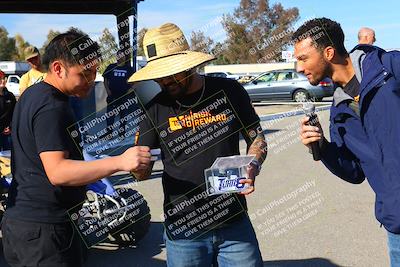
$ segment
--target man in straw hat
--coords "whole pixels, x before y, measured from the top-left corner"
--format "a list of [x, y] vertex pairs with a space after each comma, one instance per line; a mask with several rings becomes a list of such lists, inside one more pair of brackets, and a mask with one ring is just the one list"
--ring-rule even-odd
[[[162, 178], [164, 193], [165, 236], [168, 266], [210, 266], [215, 263], [221, 266], [262, 266], [262, 260], [254, 230], [247, 215], [245, 195], [254, 192], [254, 177], [259, 174], [260, 167], [266, 156], [266, 144], [257, 114], [252, 106], [248, 95], [241, 85], [233, 80], [199, 75], [196, 71], [197, 67], [214, 59], [211, 55], [189, 50], [188, 44], [181, 30], [174, 24], [168, 23], [157, 28], [148, 30], [143, 39], [143, 45], [148, 62], [146, 66], [131, 76], [128, 82], [155, 80], [163, 90], [146, 106], [147, 118], [140, 125], [140, 132], [137, 144], [161, 149], [161, 155], [164, 166]], [[242, 134], [247, 144], [247, 154], [256, 156], [247, 167], [247, 178], [237, 183], [237, 187], [248, 187], [240, 193], [214, 195], [210, 196], [207, 191], [204, 175], [205, 169], [210, 168], [218, 157], [239, 155], [239, 133]], [[152, 169], [152, 165], [147, 169], [133, 173], [139, 179], [148, 179]], [[227, 176], [235, 177], [235, 170], [221, 170]], [[225, 179], [216, 190], [223, 190], [227, 184]]]
[[36, 47], [32, 46], [28, 46], [24, 51], [25, 56], [25, 60], [27, 61], [31, 68], [29, 71], [22, 76], [19, 85], [20, 95], [30, 86], [41, 81], [45, 78], [45, 73], [42, 72], [41, 67], [41, 59], [39, 51]]

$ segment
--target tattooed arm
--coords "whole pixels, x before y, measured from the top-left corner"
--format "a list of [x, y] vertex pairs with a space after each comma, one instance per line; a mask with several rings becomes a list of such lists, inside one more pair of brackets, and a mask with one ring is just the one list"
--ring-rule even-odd
[[242, 181], [242, 183], [249, 183], [249, 188], [241, 193], [246, 195], [251, 193], [255, 190], [254, 186], [254, 182], [255, 178], [259, 173], [261, 168], [262, 163], [263, 163], [267, 156], [267, 145], [261, 125], [258, 122], [256, 125], [251, 127], [246, 130], [246, 132], [241, 132], [247, 144], [247, 155], [255, 155], [255, 159], [252, 162], [248, 167], [248, 179]]
[[259, 123], [254, 126], [248, 129], [244, 135], [244, 138], [247, 144], [247, 154], [250, 155], [255, 155], [255, 161], [256, 159], [261, 167], [262, 162], [263, 163], [267, 156], [267, 145], [264, 134], [263, 130], [260, 124]]

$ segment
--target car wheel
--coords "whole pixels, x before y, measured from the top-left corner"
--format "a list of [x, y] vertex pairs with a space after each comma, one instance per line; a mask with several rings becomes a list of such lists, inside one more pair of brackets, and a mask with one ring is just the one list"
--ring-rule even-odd
[[309, 95], [308, 95], [307, 91], [306, 91], [302, 89], [299, 89], [295, 91], [293, 95], [293, 100], [297, 102], [304, 102], [308, 100], [309, 99]]

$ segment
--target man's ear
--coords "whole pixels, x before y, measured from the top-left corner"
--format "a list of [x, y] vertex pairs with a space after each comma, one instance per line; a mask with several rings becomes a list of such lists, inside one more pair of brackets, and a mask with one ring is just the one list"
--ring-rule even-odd
[[331, 46], [329, 46], [325, 48], [323, 54], [324, 52], [324, 56], [327, 61], [332, 61], [336, 54], [336, 53], [335, 49]]
[[57, 60], [52, 62], [50, 68], [52, 73], [53, 72], [58, 78], [62, 78], [64, 76], [63, 72], [65, 72], [65, 70], [63, 66], [60, 61]]

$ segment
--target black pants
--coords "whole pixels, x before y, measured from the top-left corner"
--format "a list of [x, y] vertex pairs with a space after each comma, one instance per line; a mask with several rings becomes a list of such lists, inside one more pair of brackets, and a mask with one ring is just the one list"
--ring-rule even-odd
[[29, 222], [7, 218], [7, 214], [3, 219], [2, 223], [3, 247], [4, 256], [8, 264], [13, 267], [29, 266], [68, 267], [77, 267], [82, 266], [83, 256], [83, 247], [79, 235], [71, 223], [56, 224], [52, 224]]

